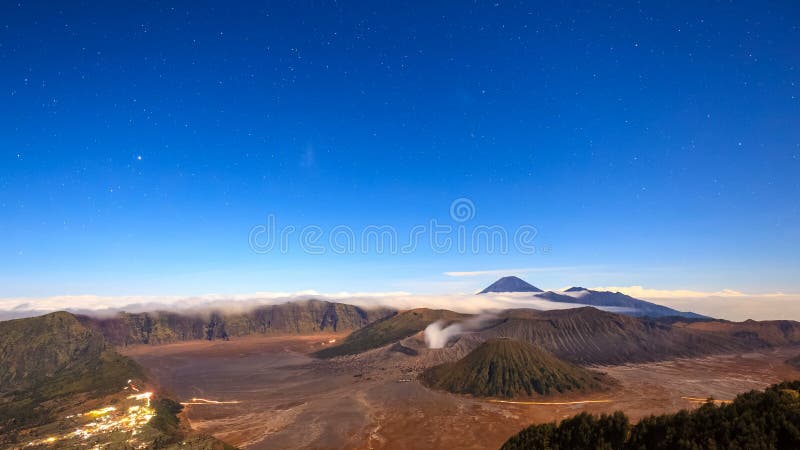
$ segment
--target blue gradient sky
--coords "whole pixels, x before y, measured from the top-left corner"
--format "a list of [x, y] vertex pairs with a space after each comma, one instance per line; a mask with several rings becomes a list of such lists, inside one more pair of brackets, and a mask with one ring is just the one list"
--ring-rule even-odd
[[[59, 5], [21, 1], [0, 4], [0, 296], [170, 294], [278, 290], [447, 292], [475, 290], [497, 276], [449, 277], [444, 272], [529, 268], [526, 279], [542, 287], [636, 285], [665, 289], [733, 289], [751, 292], [800, 291], [800, 9], [796, 2], [681, 2], [617, 7], [570, 4], [549, 8], [504, 2], [425, 5], [394, 2], [268, 4], [185, 2], [148, 3], [66, 2]], [[403, 234], [414, 224], [448, 220], [451, 201], [462, 196], [473, 200], [477, 214], [467, 225], [536, 226], [540, 251], [533, 255], [418, 251], [406, 254], [309, 255], [293, 246], [288, 253], [256, 254], [248, 247], [248, 231], [274, 213], [279, 226], [392, 225]]]

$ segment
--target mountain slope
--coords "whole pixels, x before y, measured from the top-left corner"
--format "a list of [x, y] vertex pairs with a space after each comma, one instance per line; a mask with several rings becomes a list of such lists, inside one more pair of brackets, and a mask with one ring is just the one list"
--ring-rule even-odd
[[515, 276], [507, 276], [499, 279], [483, 290], [478, 294], [513, 292], [543, 292], [542, 290]]
[[145, 378], [142, 369], [133, 361], [115, 353], [100, 333], [83, 326], [71, 313], [57, 312], [38, 317], [0, 322], [0, 376], [0, 392], [32, 391], [37, 398], [50, 399], [82, 392], [91, 392], [97, 395], [103, 395], [116, 390], [125, 385], [127, 380], [133, 378]]
[[0, 361], [0, 390], [25, 388], [58, 373], [63, 373], [83, 367], [90, 361], [95, 360], [107, 349], [102, 335], [82, 326], [73, 315], [63, 312], [57, 312], [30, 319], [22, 319], [0, 322]]
[[[95, 444], [103, 446], [136, 436], [135, 442], [150, 447], [156, 442], [164, 449], [187, 439], [197, 445], [193, 448], [225, 448], [224, 444], [212, 438], [194, 433], [186, 426], [180, 427], [176, 415], [181, 406], [163, 397], [140, 396], [134, 395], [147, 382], [144, 370], [134, 361], [117, 353], [98, 331], [83, 325], [73, 314], [58, 312], [37, 317], [0, 322], [0, 440], [0, 447], [22, 445], [35, 447], [50, 446], [50, 439], [62, 448], [90, 447]], [[176, 427], [164, 427], [164, 423], [173, 423]], [[103, 404], [117, 405], [98, 409]]]
[[561, 310], [541, 311], [526, 309], [508, 310], [500, 314], [501, 322], [497, 325], [481, 332], [481, 338], [506, 337], [536, 344], [557, 357], [574, 363], [585, 364], [614, 364], [662, 360], [669, 358], [741, 351], [745, 349], [764, 348], [766, 344], [752, 344], [735, 336], [689, 329], [684, 327], [602, 311], [591, 307]]
[[255, 334], [309, 334], [324, 331], [350, 331], [358, 329], [374, 321], [393, 314], [394, 310], [384, 309], [369, 310], [346, 304], [314, 300], [262, 306], [243, 313], [229, 313], [213, 312], [205, 314], [174, 313], [170, 312], [138, 313], [122, 313], [112, 318], [81, 317], [82, 322], [91, 327], [100, 331], [114, 345], [159, 344], [190, 340], [207, 340], [224, 339]]
[[589, 306], [622, 308], [618, 313], [640, 317], [680, 317], [694, 319], [708, 319], [708, 317], [695, 313], [678, 311], [671, 308], [631, 297], [618, 292], [597, 291], [576, 287], [565, 290], [563, 294], [550, 291], [536, 295], [537, 297], [556, 302], [588, 305]]
[[483, 343], [461, 360], [432, 367], [425, 371], [420, 378], [428, 386], [453, 392], [484, 396], [515, 397], [537, 395], [546, 395], [571, 391], [584, 391], [601, 389], [604, 385], [601, 375], [592, 373], [557, 358], [531, 344], [509, 339], [492, 339]]
[[515, 309], [498, 312], [478, 328], [464, 327], [453, 335], [444, 349], [426, 349], [423, 338], [407, 339], [423, 330], [430, 324], [441, 319], [447, 322], [461, 322], [473, 316], [459, 314], [451, 311], [422, 309], [407, 311], [373, 323], [353, 333], [338, 344], [319, 351], [315, 355], [324, 358], [361, 353], [403, 340], [403, 345], [414, 349], [420, 354], [415, 356], [424, 365], [455, 361], [476, 348], [483, 342], [495, 338], [510, 338], [536, 345], [558, 358], [577, 364], [599, 365], [657, 361], [667, 359], [758, 350], [783, 345], [800, 344], [800, 323], [791, 321], [746, 322], [658, 320], [617, 314], [590, 307], [545, 311], [529, 309]]
[[466, 315], [446, 310], [433, 310], [425, 308], [421, 308], [403, 312], [370, 324], [354, 332], [338, 345], [323, 349], [315, 353], [316, 357], [327, 358], [360, 353], [396, 342], [419, 332], [432, 323], [438, 320], [453, 321], [467, 317]]
[[532, 292], [536, 297], [554, 302], [585, 305], [590, 306], [619, 308], [618, 313], [638, 317], [679, 317], [691, 319], [711, 319], [696, 313], [678, 311], [671, 308], [631, 297], [627, 295], [617, 292], [595, 291], [580, 287], [571, 287], [560, 293], [551, 291], [545, 292], [538, 288], [515, 276], [509, 276], [501, 278], [483, 290], [478, 294], [510, 292]]

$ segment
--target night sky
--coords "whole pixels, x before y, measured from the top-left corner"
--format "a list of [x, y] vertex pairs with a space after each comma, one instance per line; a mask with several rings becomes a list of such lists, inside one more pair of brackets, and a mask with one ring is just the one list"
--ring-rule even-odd
[[[662, 289], [740, 290], [750, 292], [800, 292], [800, 2], [648, 2], [636, 5], [536, 4], [513, 3], [293, 2], [36, 2], [0, 3], [0, 297], [91, 294], [120, 295], [303, 290], [445, 292], [478, 289], [497, 276], [451, 277], [445, 271], [529, 271], [528, 281], [549, 288], [577, 285], [638, 285]], [[274, 214], [279, 227], [392, 225], [404, 236], [416, 224], [450, 221], [449, 206], [458, 197], [472, 200], [476, 215], [466, 225], [536, 226], [536, 254], [433, 252], [424, 247], [408, 254], [309, 254], [294, 246], [286, 252], [254, 253], [248, 243], [250, 230]]]

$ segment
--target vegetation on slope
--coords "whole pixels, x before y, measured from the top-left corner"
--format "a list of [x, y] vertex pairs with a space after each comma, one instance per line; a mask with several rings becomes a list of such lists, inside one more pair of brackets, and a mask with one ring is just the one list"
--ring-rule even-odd
[[67, 372], [84, 367], [88, 361], [94, 361], [106, 350], [105, 341], [101, 335], [81, 325], [73, 315], [62, 311], [38, 317], [0, 322], [0, 357], [4, 363], [0, 367], [0, 390], [23, 387], [39, 384], [43, 378], [53, 377], [57, 372]]
[[452, 321], [462, 319], [465, 315], [446, 310], [434, 310], [423, 308], [403, 312], [373, 323], [352, 333], [339, 344], [320, 350], [314, 355], [321, 358], [329, 358], [339, 356], [357, 354], [393, 343], [422, 331], [430, 324], [438, 320]]
[[430, 387], [446, 390], [455, 393], [471, 394], [476, 396], [513, 397], [539, 395], [546, 395], [571, 391], [584, 391], [600, 389], [604, 386], [602, 376], [563, 361], [528, 343], [503, 338], [486, 341], [459, 361], [431, 367], [421, 375], [421, 380]]
[[53, 419], [51, 407], [48, 402], [81, 394], [96, 398], [118, 391], [131, 378], [144, 379], [143, 369], [130, 359], [116, 353], [106, 345], [102, 335], [81, 325], [73, 315], [63, 312], [57, 312], [44, 316], [0, 322], [0, 425], [0, 435], [16, 429], [40, 425]]
[[[69, 419], [75, 411], [86, 411], [84, 405], [107, 401], [113, 404], [125, 400], [131, 393], [129, 379], [140, 386], [145, 379], [144, 370], [133, 360], [115, 352], [98, 331], [85, 326], [74, 315], [64, 312], [58, 312], [38, 317], [0, 322], [0, 431], [0, 447], [33, 441], [36, 436], [59, 436], [58, 445], [65, 448], [87, 442], [84, 437], [65, 435]], [[137, 439], [153, 448], [164, 448], [181, 445], [188, 440], [198, 449], [226, 448], [224, 444], [213, 438], [192, 433], [188, 427], [180, 428], [177, 415], [181, 405], [160, 396], [153, 403], [155, 416], [138, 431]], [[125, 433], [109, 433], [108, 439], [115, 440], [100, 444], [115, 444], [117, 439], [124, 439], [117, 444], [124, 447]]]
[[632, 426], [622, 412], [597, 417], [584, 413], [563, 421], [558, 425], [551, 423], [531, 426], [508, 440], [503, 446], [503, 450], [532, 449], [544, 449], [557, 450], [582, 448], [587, 449], [665, 449], [800, 449], [800, 380], [771, 386], [763, 392], [755, 391], [739, 395], [732, 403], [718, 406], [710, 402], [693, 411], [683, 411], [673, 414], [649, 417]]

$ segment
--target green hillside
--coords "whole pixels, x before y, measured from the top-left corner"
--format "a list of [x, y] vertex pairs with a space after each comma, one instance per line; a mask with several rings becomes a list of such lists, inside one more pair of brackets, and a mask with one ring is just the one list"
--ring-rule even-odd
[[[167, 448], [189, 439], [199, 449], [225, 448], [224, 444], [211, 437], [198, 435], [186, 427], [180, 427], [177, 415], [180, 405], [160, 395], [138, 399], [132, 386], [146, 387], [146, 376], [141, 366], [131, 359], [117, 353], [98, 331], [85, 326], [73, 315], [65, 312], [58, 312], [37, 317], [0, 322], [0, 439], [0, 448], [15, 447], [20, 444], [30, 447], [45, 447], [50, 445], [42, 439], [53, 438], [60, 448], [92, 445], [121, 445], [136, 435], [136, 443], [150, 447]], [[92, 421], [115, 421], [120, 424], [108, 432], [94, 432]], [[136, 426], [124, 421], [127, 415], [140, 418]], [[88, 431], [92, 436], [73, 435], [77, 427]], [[98, 404], [106, 408], [98, 411]]]
[[503, 446], [502, 450], [569, 450], [578, 448], [591, 449], [645, 450], [692, 449], [800, 449], [800, 380], [771, 386], [764, 391], [754, 391], [738, 395], [731, 404], [716, 405], [710, 402], [691, 412], [684, 410], [674, 414], [647, 417], [635, 425], [630, 425], [626, 416], [621, 412], [597, 417], [584, 413], [565, 420], [559, 424], [551, 423], [530, 426], [508, 440]]
[[56, 312], [44, 316], [0, 322], [0, 357], [4, 363], [0, 367], [0, 392], [18, 391], [31, 389], [41, 393], [49, 398], [81, 392], [91, 391], [97, 395], [103, 395], [125, 386], [128, 379], [135, 378], [141, 380], [145, 378], [142, 368], [132, 360], [116, 353], [100, 333], [83, 326], [72, 313]]
[[464, 319], [465, 315], [446, 310], [434, 310], [422, 308], [403, 312], [387, 318], [372, 323], [352, 333], [339, 344], [321, 350], [315, 353], [316, 357], [327, 358], [360, 353], [390, 344], [415, 334], [421, 331], [430, 324], [438, 320], [452, 321]]
[[475, 396], [512, 397], [552, 394], [573, 391], [585, 391], [603, 389], [604, 381], [602, 376], [561, 360], [530, 344], [510, 339], [501, 338], [488, 340], [457, 362], [438, 365], [428, 369], [421, 376], [421, 381], [432, 388], [441, 389], [456, 393], [470, 394]]

